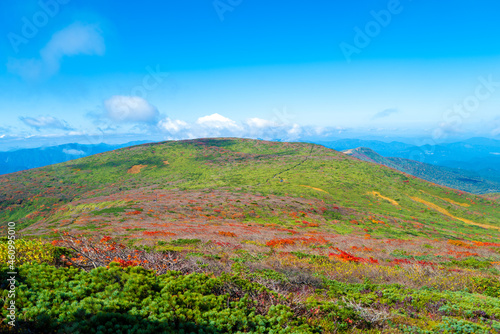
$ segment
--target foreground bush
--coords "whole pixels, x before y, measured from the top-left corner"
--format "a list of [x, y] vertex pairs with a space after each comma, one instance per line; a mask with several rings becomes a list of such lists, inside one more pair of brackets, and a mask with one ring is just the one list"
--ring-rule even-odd
[[[22, 265], [19, 269], [16, 305], [18, 309], [18, 327], [23, 328], [25, 332], [56, 333], [235, 333], [245, 332], [260, 333], [318, 333], [301, 318], [295, 318], [289, 306], [272, 303], [264, 312], [256, 307], [255, 299], [250, 298], [250, 294], [266, 297], [275, 296], [256, 284], [227, 275], [215, 278], [204, 274], [183, 275], [174, 271], [156, 277], [154, 272], [138, 267], [121, 268], [118, 263], [113, 263], [107, 268], [101, 267], [88, 272], [73, 268], [56, 268], [46, 264]], [[2, 286], [2, 319], [7, 317], [5, 298], [7, 294], [6, 286]], [[5, 280], [8, 269], [4, 267], [2, 271], [2, 285]], [[224, 293], [229, 285], [236, 293]]]
[[[265, 254], [255, 254], [233, 247], [219, 246], [217, 255], [206, 251], [214, 250], [212, 243], [201, 243], [196, 239], [181, 239], [180, 243], [190, 245], [186, 249], [162, 251], [132, 249], [114, 241], [108, 236], [97, 238], [76, 237], [64, 234], [61, 240], [45, 245], [38, 241], [27, 241], [29, 252], [39, 249], [48, 253], [34, 261], [22, 260], [26, 263], [19, 268], [16, 302], [19, 328], [22, 333], [314, 333], [466, 333], [498, 333], [500, 329], [500, 279], [494, 275], [477, 275], [470, 269], [461, 273], [446, 270], [447, 278], [456, 282], [436, 287], [431, 275], [425, 280], [412, 276], [436, 273], [441, 275], [444, 270], [431, 270], [427, 273], [412, 267], [383, 266], [367, 257], [356, 257], [345, 252], [340, 252], [341, 259], [298, 252], [283, 252], [274, 250]], [[7, 313], [6, 268], [0, 268], [0, 303], [4, 320]], [[409, 277], [422, 280], [425, 285], [403, 284], [413, 281], [403, 280], [399, 283], [379, 283], [381, 279], [392, 277], [383, 273], [394, 275], [405, 272]], [[57, 253], [65, 250], [56, 263], [63, 268], [51, 266]], [[372, 270], [380, 277], [361, 275]], [[0, 326], [0, 333], [8, 328], [5, 321]], [[466, 284], [455, 284], [461, 278], [467, 278]], [[195, 253], [192, 244], [198, 244]], [[46, 259], [46, 264], [36, 264]], [[373, 283], [369, 277], [377, 278]]]

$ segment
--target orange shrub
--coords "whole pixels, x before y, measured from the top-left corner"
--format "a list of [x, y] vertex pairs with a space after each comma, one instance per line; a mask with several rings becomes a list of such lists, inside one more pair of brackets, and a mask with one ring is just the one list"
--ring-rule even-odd
[[232, 237], [237, 237], [237, 235], [235, 233], [231, 232], [229, 232], [219, 231], [218, 234], [223, 236]]
[[142, 211], [136, 210], [134, 211], [133, 211], [125, 213], [127, 215], [137, 215], [142, 213]]
[[474, 253], [467, 251], [456, 251], [450, 250], [446, 253], [452, 255], [453, 255], [457, 258], [465, 257], [478, 256], [478, 253]]
[[313, 223], [306, 221], [302, 221], [302, 225], [303, 224], [310, 227], [319, 227], [319, 224], [315, 223]]
[[296, 237], [298, 238], [294, 238], [291, 240], [301, 241], [303, 245], [314, 244], [324, 244], [328, 243], [328, 241], [322, 237], [316, 237], [318, 238], [312, 237], [308, 238], [302, 237]]
[[474, 244], [478, 246], [487, 246], [500, 247], [500, 243], [496, 243], [486, 242], [473, 241]]
[[338, 248], [333, 248], [341, 254], [329, 253], [329, 256], [333, 257], [337, 257], [343, 261], [350, 262], [360, 262], [378, 264], [378, 260], [374, 259], [371, 257], [367, 259], [359, 257], [357, 257], [351, 254], [341, 250]]
[[295, 243], [296, 242], [292, 239], [283, 239], [275, 238], [277, 239], [273, 239], [267, 242], [266, 243], [267, 246], [274, 247], [281, 247], [285, 245], [294, 245]]
[[459, 240], [448, 240], [448, 242], [447, 243], [451, 245], [467, 248], [472, 249], [470, 248], [474, 248], [474, 246], [467, 243], [463, 241]]

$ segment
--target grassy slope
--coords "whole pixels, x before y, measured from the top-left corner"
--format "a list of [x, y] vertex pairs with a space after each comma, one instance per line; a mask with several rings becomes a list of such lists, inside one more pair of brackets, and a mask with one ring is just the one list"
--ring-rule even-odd
[[[219, 189], [233, 192], [318, 199], [329, 205], [346, 208], [339, 223], [346, 224], [353, 219], [360, 220], [360, 224], [371, 224], [371, 220], [384, 220], [387, 224], [375, 233], [385, 237], [399, 237], [415, 235], [482, 240], [498, 240], [500, 223], [498, 201], [442, 187], [385, 167], [364, 162], [321, 146], [301, 143], [282, 143], [237, 139], [206, 139], [141, 145], [83, 158], [69, 162], [0, 177], [3, 193], [0, 191], [0, 220], [5, 221], [18, 221], [27, 226], [37, 221], [39, 228], [54, 215], [56, 210], [69, 202], [115, 194], [134, 189], [145, 189], [149, 186], [169, 190]], [[133, 165], [148, 165], [137, 174], [126, 173]], [[424, 224], [418, 230], [411, 227], [401, 229], [395, 227], [407, 223]], [[489, 228], [476, 227], [453, 217], [466, 219]], [[269, 210], [263, 210], [261, 217], [269, 216]]]

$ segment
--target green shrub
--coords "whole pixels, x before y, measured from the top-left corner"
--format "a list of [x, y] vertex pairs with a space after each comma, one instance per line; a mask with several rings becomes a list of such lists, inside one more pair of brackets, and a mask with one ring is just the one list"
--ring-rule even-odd
[[469, 333], [478, 334], [487, 334], [491, 332], [481, 325], [466, 320], [447, 317], [444, 317], [442, 322], [436, 327], [442, 333], [465, 334]]
[[197, 244], [201, 242], [201, 240], [199, 239], [185, 239], [179, 238], [181, 239], [177, 239], [170, 241], [171, 244], [176, 245], [184, 245]]
[[324, 218], [330, 220], [341, 220], [342, 218], [342, 214], [338, 211], [330, 210], [328, 210], [323, 213]]
[[484, 260], [480, 260], [474, 257], [467, 257], [467, 258], [460, 260], [453, 260], [449, 261], [447, 265], [451, 265], [460, 267], [464, 268], [479, 269], [484, 269], [492, 267], [492, 264], [488, 261]]
[[[23, 310], [23, 317], [18, 319], [18, 327], [32, 330], [36, 332], [83, 333], [235, 333], [243, 332], [264, 333], [319, 333], [319, 331], [294, 315], [290, 307], [280, 304], [270, 306], [266, 314], [258, 314], [255, 309], [257, 300], [249, 298], [249, 293], [270, 295], [266, 289], [259, 285], [237, 277], [224, 274], [219, 277], [212, 277], [205, 274], [182, 275], [175, 270], [159, 276], [140, 267], [121, 268], [117, 263], [113, 263], [107, 268], [101, 267], [88, 272], [72, 268], [58, 268], [45, 264], [24, 265], [19, 268], [16, 307]], [[7, 311], [5, 306], [7, 291], [2, 285], [0, 304], [2, 318], [6, 319]], [[233, 287], [228, 291], [238, 291], [242, 295], [230, 297], [225, 291], [228, 285]], [[2, 276], [8, 271], [7, 267], [2, 267]]]

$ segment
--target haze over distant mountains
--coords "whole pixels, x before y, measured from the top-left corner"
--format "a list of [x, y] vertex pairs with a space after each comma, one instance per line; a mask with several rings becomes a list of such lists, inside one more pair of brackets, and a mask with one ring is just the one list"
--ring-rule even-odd
[[489, 169], [500, 170], [500, 141], [486, 138], [473, 138], [463, 141], [451, 143], [443, 143], [435, 145], [427, 145], [417, 146], [399, 142], [392, 142], [388, 143], [380, 141], [374, 140], [345, 139], [333, 141], [317, 141], [315, 142], [326, 147], [341, 151], [362, 147], [370, 148], [379, 154], [385, 157], [396, 157], [418, 161], [442, 166], [480, 171]]
[[442, 143], [434, 145], [427, 145], [417, 146], [400, 142], [386, 142], [375, 140], [344, 139], [333, 141], [315, 141], [317, 143], [333, 149], [341, 151], [361, 147], [368, 147], [385, 157], [396, 157], [449, 167], [475, 170], [490, 169], [500, 169], [500, 140], [484, 138], [472, 138], [463, 141], [450, 143]]
[[478, 172], [473, 170], [469, 170], [440, 166], [402, 158], [394, 157], [384, 157], [378, 154], [370, 148], [360, 147], [360, 148], [345, 150], [343, 152], [364, 161], [371, 162], [387, 166], [406, 173], [413, 175], [431, 182], [452, 188], [477, 194], [500, 192], [500, 182], [495, 181], [495, 179], [488, 179], [487, 175], [482, 175]]

